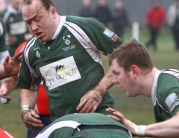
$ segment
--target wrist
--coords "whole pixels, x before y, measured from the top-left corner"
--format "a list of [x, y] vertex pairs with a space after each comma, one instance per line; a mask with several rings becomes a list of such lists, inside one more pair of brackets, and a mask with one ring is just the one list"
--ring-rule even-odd
[[136, 125], [134, 130], [136, 135], [139, 136], [145, 136], [146, 126], [144, 125], [137, 125], [139, 126]]
[[106, 92], [107, 90], [102, 87], [98, 85], [95, 87], [95, 89], [102, 97]]
[[30, 112], [30, 107], [27, 105], [23, 105], [21, 108], [21, 118], [24, 119], [24, 116], [28, 113]]

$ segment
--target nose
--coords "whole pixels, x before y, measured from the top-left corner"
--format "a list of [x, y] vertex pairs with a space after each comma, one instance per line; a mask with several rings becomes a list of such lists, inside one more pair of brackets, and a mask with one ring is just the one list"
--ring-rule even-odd
[[118, 82], [116, 77], [115, 76], [114, 74], [112, 78], [112, 83], [117, 84]]
[[31, 30], [33, 31], [37, 30], [38, 26], [37, 25], [33, 20], [31, 23]]

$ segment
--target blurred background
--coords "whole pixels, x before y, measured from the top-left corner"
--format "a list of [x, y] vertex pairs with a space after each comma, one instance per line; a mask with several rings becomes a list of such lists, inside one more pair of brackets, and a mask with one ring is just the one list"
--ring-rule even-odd
[[[170, 5], [176, 1], [169, 0], [163, 0], [159, 1], [160, 5], [164, 11], [164, 18], [158, 19], [162, 16], [155, 17], [154, 20], [158, 20], [156, 22], [149, 19], [148, 15], [154, 3], [154, 0], [121, 0], [126, 16], [121, 16], [120, 20], [117, 24], [119, 25], [120, 21], [125, 21], [121, 26], [123, 25], [123, 30], [119, 32], [120, 37], [124, 39], [124, 41], [128, 40], [134, 37], [139, 41], [147, 46], [155, 65], [159, 69], [165, 69], [172, 68], [179, 69], [179, 54], [176, 42], [173, 35], [174, 34], [171, 25], [167, 21], [167, 13]], [[115, 100], [115, 108], [123, 113], [128, 118], [139, 125], [140, 124], [148, 124], [154, 122], [153, 107], [151, 99], [142, 96], [131, 98], [126, 97], [120, 89], [115, 86], [111, 87], [111, 91]], [[0, 104], [0, 127], [6, 130], [12, 134], [17, 138], [26, 138], [26, 128], [22, 122], [20, 117], [19, 98], [19, 90], [17, 89], [10, 93], [12, 100], [8, 105]], [[56, 8], [60, 15], [70, 15], [85, 16], [90, 15], [82, 7], [83, 7], [82, 0], [54, 0]], [[110, 13], [111, 14], [107, 16], [109, 20], [103, 23], [113, 31], [117, 32], [115, 25], [116, 18], [119, 17], [115, 13], [115, 0], [106, 0], [106, 5]], [[90, 16], [95, 18], [99, 17], [94, 13], [101, 8], [97, 8], [98, 0], [91, 0], [90, 6], [91, 4]], [[103, 56], [103, 64], [106, 72], [108, 68], [108, 61], [107, 57]], [[6, 1], [0, 0], [0, 10], [6, 7]], [[154, 34], [151, 33], [151, 28], [154, 23]], [[154, 45], [152, 42], [149, 46], [149, 41], [154, 39]], [[105, 16], [103, 9], [103, 13], [100, 17]], [[81, 13], [86, 13], [86, 15], [81, 15]], [[80, 12], [83, 9], [84, 11], [80, 13]], [[100, 13], [99, 11], [95, 13]], [[179, 29], [179, 23], [178, 26]]]

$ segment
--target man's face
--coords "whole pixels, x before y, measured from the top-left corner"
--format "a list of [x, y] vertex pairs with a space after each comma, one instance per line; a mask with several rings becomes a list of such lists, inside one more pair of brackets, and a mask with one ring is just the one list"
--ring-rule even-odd
[[128, 72], [125, 72], [123, 68], [119, 66], [116, 59], [115, 58], [112, 62], [111, 66], [110, 67], [111, 72], [112, 70], [113, 76], [112, 82], [116, 84], [119, 88], [122, 88], [126, 95], [129, 97], [135, 96], [135, 85], [132, 73], [132, 71]]
[[13, 8], [17, 10], [19, 10], [22, 5], [23, 0], [10, 0], [10, 3]]
[[54, 33], [55, 28], [54, 30], [55, 25], [54, 20], [54, 12], [56, 11], [50, 10], [54, 8], [51, 8], [48, 12], [45, 8], [40, 1], [41, 0], [33, 0], [31, 4], [29, 5], [25, 4], [24, 6], [23, 4], [22, 12], [23, 18], [27, 25], [30, 32], [40, 40], [43, 42], [45, 42], [49, 41], [52, 37]]

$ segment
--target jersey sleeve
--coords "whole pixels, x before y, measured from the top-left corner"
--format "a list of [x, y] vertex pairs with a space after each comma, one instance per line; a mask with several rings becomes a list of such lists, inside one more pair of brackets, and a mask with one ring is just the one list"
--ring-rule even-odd
[[163, 72], [163, 78], [161, 78], [164, 85], [162, 85], [165, 89], [163, 94], [160, 96], [165, 98], [163, 99], [162, 99], [165, 109], [169, 112], [171, 116], [174, 116], [179, 110], [179, 76], [178, 78], [179, 74], [179, 71], [174, 69], [167, 69], [169, 70], [165, 70], [161, 71]]
[[169, 94], [166, 96], [165, 103], [164, 103], [166, 108], [171, 115], [172, 116], [176, 115], [177, 112], [179, 112], [179, 87], [177, 90], [176, 88], [171, 90], [170, 90]]
[[38, 87], [40, 83], [40, 79], [36, 73], [31, 69], [30, 65], [27, 60], [24, 53], [27, 51], [25, 49], [21, 60], [21, 67], [20, 72], [18, 77], [17, 86], [22, 89], [28, 89], [33, 91], [37, 91], [38, 89]]
[[[70, 16], [72, 17], [67, 17], [68, 24], [69, 23], [77, 24], [74, 27], [79, 34], [76, 34], [83, 38], [83, 40], [87, 42], [91, 47], [94, 51], [100, 52], [100, 51], [106, 54], [106, 55], [111, 54], [116, 47], [120, 46], [123, 42], [123, 40], [118, 37], [115, 33], [110, 30], [97, 20], [98, 19], [93, 18], [89, 17], [91, 18], [76, 17]], [[76, 36], [75, 34], [74, 36]]]
[[117, 36], [114, 32], [109, 29], [95, 19], [91, 18], [91, 20], [89, 17], [88, 21], [89, 19], [90, 28], [92, 33], [89, 32], [89, 36], [94, 43], [97, 48], [98, 49], [104, 53], [107, 54], [111, 54], [116, 47], [120, 46], [123, 42], [123, 40]]

